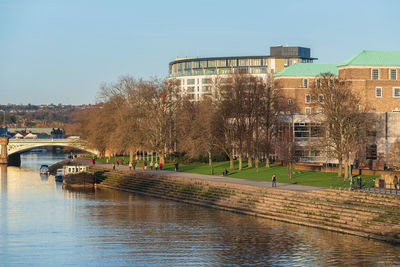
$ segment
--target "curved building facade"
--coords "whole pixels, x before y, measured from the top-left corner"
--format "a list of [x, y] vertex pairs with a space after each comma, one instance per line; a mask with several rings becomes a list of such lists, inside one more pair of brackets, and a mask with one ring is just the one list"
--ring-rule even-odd
[[194, 101], [198, 101], [206, 97], [212, 97], [215, 93], [215, 85], [217, 77], [223, 77], [239, 69], [245, 70], [250, 74], [262, 77], [268, 80], [268, 74], [274, 74], [295, 63], [310, 63], [317, 59], [310, 57], [310, 48], [300, 47], [288, 47], [279, 46], [275, 47], [270, 47], [270, 55], [258, 56], [217, 57], [203, 58], [178, 58], [174, 61], [169, 63], [169, 78], [175, 78], [180, 81], [181, 88], [181, 92]]

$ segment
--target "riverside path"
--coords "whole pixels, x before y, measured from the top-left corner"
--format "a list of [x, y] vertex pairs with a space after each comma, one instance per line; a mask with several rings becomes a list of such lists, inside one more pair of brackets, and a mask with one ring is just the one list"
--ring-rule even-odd
[[[129, 167], [125, 165], [120, 165], [115, 169], [117, 170], [129, 172], [145, 172], [150, 174], [166, 176], [175, 177], [179, 177], [195, 179], [199, 179], [209, 181], [220, 182], [241, 185], [262, 187], [269, 188], [273, 186], [270, 180], [270, 177], [266, 177], [266, 181], [258, 181], [236, 178], [229, 177], [225, 176], [211, 175], [207, 175], [194, 173], [182, 172], [178, 172], [162, 170], [143, 170], [138, 168], [134, 171], [129, 169]], [[278, 182], [276, 188], [285, 190], [298, 191], [310, 191], [312, 190], [327, 189], [313, 186], [297, 185], [296, 184], [280, 183]], [[114, 164], [109, 164], [97, 162], [95, 166], [101, 167], [107, 169], [112, 169]], [[89, 160], [85, 159], [74, 159], [74, 163], [75, 162], [87, 165], [91, 164]]]

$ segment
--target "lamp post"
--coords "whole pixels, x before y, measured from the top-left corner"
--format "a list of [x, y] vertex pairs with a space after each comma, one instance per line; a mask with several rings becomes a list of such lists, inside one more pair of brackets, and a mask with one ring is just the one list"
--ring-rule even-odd
[[349, 158], [348, 165], [349, 173], [349, 177], [348, 175], [349, 179], [350, 179], [352, 175], [351, 160], [351, 151], [349, 151]]

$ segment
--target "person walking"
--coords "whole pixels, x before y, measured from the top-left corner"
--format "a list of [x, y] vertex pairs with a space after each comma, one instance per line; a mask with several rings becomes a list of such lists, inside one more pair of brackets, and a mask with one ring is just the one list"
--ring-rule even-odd
[[174, 163], [175, 168], [175, 172], [178, 172], [179, 164], [177, 161]]
[[113, 170], [115, 170], [115, 163], [113, 163]]
[[93, 165], [93, 158], [91, 158], [90, 161]]
[[164, 166], [162, 162], [160, 162], [159, 167], [160, 165], [160, 170], [162, 170], [163, 166]]
[[150, 166], [151, 170], [153, 170], [153, 161], [151, 161]]
[[118, 167], [120, 162], [119, 163], [119, 159], [117, 159], [116, 162], [117, 163], [117, 167]]
[[133, 169], [134, 171], [136, 167], [136, 161], [133, 161], [132, 165]]
[[93, 158], [93, 165], [95, 165], [96, 158]]
[[159, 166], [157, 162], [156, 162], [154, 166], [156, 171], [157, 171]]
[[277, 178], [275, 174], [273, 174], [272, 179], [272, 187], [276, 187], [276, 184]]
[[132, 170], [132, 161], [130, 161], [129, 164], [129, 170]]

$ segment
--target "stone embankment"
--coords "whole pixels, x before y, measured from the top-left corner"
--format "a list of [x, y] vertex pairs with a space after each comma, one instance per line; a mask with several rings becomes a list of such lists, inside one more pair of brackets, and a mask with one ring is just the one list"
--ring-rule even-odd
[[361, 192], [353, 192], [329, 189], [305, 191], [296, 191], [245, 185], [200, 179], [142, 172], [113, 171], [97, 167], [92, 168], [99, 186], [132, 192], [220, 209], [292, 223], [334, 231], [400, 244], [400, 196], [384, 195]]

